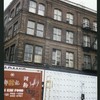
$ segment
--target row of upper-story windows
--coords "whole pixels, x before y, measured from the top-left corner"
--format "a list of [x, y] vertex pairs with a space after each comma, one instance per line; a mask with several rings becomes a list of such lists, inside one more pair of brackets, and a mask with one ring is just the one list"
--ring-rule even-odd
[[[30, 35], [34, 35], [40, 37], [44, 37], [44, 24], [39, 23], [35, 23], [35, 22], [29, 20], [27, 24], [27, 32], [26, 33]], [[53, 40], [57, 41], [61, 41], [62, 34], [62, 30], [58, 28], [54, 27], [53, 30]], [[68, 43], [73, 44], [74, 40], [74, 33], [71, 31], [66, 31], [66, 43]]]
[[[38, 7], [38, 12], [37, 9], [37, 3], [35, 1], [31, 0], [29, 4], [29, 12], [36, 13], [38, 13], [40, 15], [45, 16], [45, 5], [43, 4], [39, 4]], [[60, 21], [62, 21], [62, 11], [58, 9], [54, 9], [54, 19]], [[73, 26], [74, 22], [74, 15], [72, 13], [68, 12], [66, 15], [66, 21], [68, 24], [72, 24]], [[90, 22], [88, 18], [83, 18], [83, 27], [90, 27]], [[98, 22], [94, 21], [92, 26], [92, 30], [97, 31], [97, 23]]]
[[[29, 3], [29, 12], [34, 13], [36, 13], [42, 16], [45, 16], [45, 13], [46, 9], [44, 4], [40, 3], [37, 5], [37, 2], [32, 0], [30, 0]], [[74, 24], [74, 18], [75, 20], [74, 15], [75, 14], [73, 14], [69, 12], [66, 14], [66, 23], [74, 25], [72, 24]], [[62, 11], [56, 8], [55, 10], [54, 8], [54, 19], [60, 21], [62, 21]], [[10, 17], [9, 20], [10, 20], [19, 12], [21, 4], [20, 6], [20, 2], [16, 5], [16, 9], [12, 9], [10, 13]], [[83, 27], [90, 27], [90, 20], [87, 18], [83, 18]], [[92, 26], [92, 30], [97, 31], [97, 23], [98, 22], [94, 21]], [[5, 25], [8, 21], [6, 20], [8, 20], [6, 15], [5, 18]]]
[[[44, 37], [44, 31], [45, 27], [44, 29], [44, 24], [38, 23], [33, 22], [35, 21], [31, 21], [29, 20], [27, 24], [27, 32], [26, 33], [30, 35], [34, 35], [40, 37]], [[53, 30], [52, 34], [53, 32], [53, 38], [52, 39], [56, 41], [62, 41], [61, 37], [62, 39], [62, 29], [55, 27], [54, 26]], [[73, 44], [74, 44], [75, 37], [75, 33], [72, 31], [67, 30], [66, 33], [66, 43]], [[86, 35], [84, 35], [83, 38], [83, 44], [86, 48], [86, 46], [89, 47], [91, 46], [91, 37]], [[94, 48], [97, 49], [97, 39], [94, 45]]]
[[[42, 62], [43, 56], [43, 47], [39, 46], [35, 46], [34, 49], [34, 53], [33, 50], [33, 45], [26, 44], [25, 46], [24, 59], [25, 62], [29, 62], [40, 63], [44, 63]], [[61, 51], [56, 49], [53, 49], [52, 52], [52, 65], [56, 65], [60, 66], [61, 64]], [[66, 67], [70, 67], [73, 68], [74, 66], [74, 53], [68, 52], [66, 52]], [[34, 58], [33, 56], [34, 54]]]
[[[40, 37], [42, 37], [40, 38], [44, 37], [45, 28], [44, 24], [33, 22], [35, 21], [28, 20], [27, 24], [27, 28], [26, 32], [27, 30], [26, 34], [35, 36]], [[62, 37], [63, 33], [62, 34], [62, 29], [55, 27], [53, 27], [52, 31], [53, 35], [52, 33], [52, 39], [56, 41], [62, 41]], [[74, 42], [76, 38], [75, 37], [75, 33], [73, 31], [67, 30], [66, 29], [65, 37], [66, 35], [65, 40], [65, 42], [70, 44], [74, 44]], [[7, 35], [8, 37], [12, 35], [12, 34], [15, 35], [17, 30], [18, 30], [18, 22], [19, 21], [15, 22], [13, 26], [8, 29], [8, 34]], [[87, 35], [83, 35], [83, 46], [88, 47], [92, 46], [91, 45], [91, 39], [92, 41], [91, 36]], [[93, 46], [95, 50], [96, 48], [97, 50], [97, 40], [96, 40]], [[95, 40], [95, 37], [94, 38]]]
[[[35, 46], [29, 44], [25, 44], [24, 56], [23, 57], [24, 62], [30, 62], [39, 63], [43, 63], [43, 53], [44, 55], [43, 51], [44, 51], [42, 46], [37, 45]], [[56, 65], [61, 66], [62, 64], [61, 65], [62, 59], [61, 55], [61, 50], [55, 49], [53, 48], [51, 52], [52, 55], [51, 60], [52, 65]], [[68, 51], [65, 52], [65, 57], [62, 58], [65, 58], [65, 66], [67, 67], [74, 68], [75, 66], [75, 56], [74, 52]], [[10, 47], [6, 49], [5, 50], [5, 61], [15, 61], [15, 44]], [[89, 55], [85, 55], [87, 54], [83, 55], [84, 68], [85, 67], [89, 69], [91, 69], [92, 62], [91, 60], [91, 56]], [[94, 64], [97, 59], [96, 58], [95, 56], [93, 63]], [[63, 60], [64, 62], [64, 59]]]
[[[24, 57], [24, 61], [27, 62], [42, 63], [43, 63], [43, 59], [42, 61], [43, 57], [43, 47], [41, 46], [37, 46], [33, 47], [33, 45], [26, 44], [25, 46]], [[52, 53], [51, 61], [52, 65], [56, 65], [61, 66], [62, 64], [61, 65], [62, 59], [61, 54], [61, 50], [55, 49], [53, 47], [52, 51], [51, 55]], [[75, 56], [74, 52], [68, 51], [66, 51], [65, 55], [66, 56], [62, 58], [65, 58], [65, 66], [67, 67], [74, 68], [75, 66]], [[96, 55], [93, 62], [91, 60], [91, 56], [89, 55], [84, 54], [83, 57], [84, 67], [89, 68], [87, 69], [91, 69], [92, 64], [94, 64], [97, 60]], [[34, 54], [34, 58], [33, 56]], [[97, 68], [97, 65], [96, 66]]]

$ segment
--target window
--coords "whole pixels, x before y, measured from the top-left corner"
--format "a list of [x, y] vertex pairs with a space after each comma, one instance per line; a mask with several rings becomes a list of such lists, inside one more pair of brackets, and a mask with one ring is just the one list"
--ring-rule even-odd
[[8, 31], [8, 36], [11, 36], [12, 34], [12, 27], [10, 27]]
[[11, 46], [10, 51], [10, 61], [14, 61], [15, 51], [15, 44]]
[[38, 14], [44, 16], [45, 12], [45, 6], [43, 4], [39, 4], [38, 9]]
[[60, 10], [56, 9], [54, 9], [54, 19], [60, 21], [62, 20], [62, 12]]
[[25, 45], [24, 60], [24, 61], [28, 62], [32, 62], [33, 52], [33, 46], [31, 45], [27, 45], [29, 44]]
[[44, 25], [43, 24], [39, 24], [38, 22], [37, 27], [37, 29], [36, 36], [41, 37], [43, 37], [44, 29]]
[[4, 18], [4, 24], [7, 24], [8, 20], [8, 16], [7, 14]]
[[15, 36], [17, 29], [18, 31], [18, 20], [14, 25], [14, 34]]
[[68, 67], [73, 68], [74, 66], [74, 54], [70, 52], [66, 52], [66, 67]]
[[52, 56], [52, 65], [61, 65], [61, 51], [59, 50], [53, 49]]
[[72, 14], [68, 13], [66, 15], [66, 19], [67, 23], [72, 24], [73, 24], [73, 18], [74, 18]]
[[30, 0], [29, 5], [29, 12], [36, 13], [36, 4], [37, 6], [36, 2], [32, 1], [33, 0]]
[[35, 27], [35, 22], [31, 21], [28, 21], [27, 26], [27, 34], [34, 35]]
[[97, 32], [97, 22], [93, 22], [93, 30]]
[[16, 13], [17, 15], [20, 9], [20, 3], [18, 3], [16, 7]]
[[96, 70], [97, 70], [97, 57], [96, 55], [93, 63], [93, 69]]
[[39, 46], [36, 46], [35, 49], [34, 62], [37, 63], [42, 63], [42, 54], [43, 48]]
[[84, 55], [84, 67], [87, 69], [91, 69], [91, 57], [88, 55]]
[[97, 39], [93, 41], [95, 41], [94, 44], [94, 49], [98, 50], [97, 49], [97, 40]]
[[90, 47], [90, 36], [83, 36], [83, 46], [86, 47]]
[[5, 50], [5, 61], [9, 61], [9, 48], [8, 48], [6, 49]]
[[53, 40], [60, 41], [61, 41], [61, 29], [55, 28], [53, 28]]
[[73, 32], [67, 31], [66, 34], [66, 43], [74, 44], [73, 43]]
[[11, 12], [11, 13], [10, 17], [13, 18], [14, 16], [14, 8]]
[[90, 24], [89, 19], [85, 18], [84, 18], [83, 21], [83, 28], [88, 27], [89, 27], [89, 22]]

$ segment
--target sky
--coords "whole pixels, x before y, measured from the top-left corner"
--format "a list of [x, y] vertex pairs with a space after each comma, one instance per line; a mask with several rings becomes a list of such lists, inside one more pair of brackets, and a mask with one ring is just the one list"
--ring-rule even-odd
[[[68, 0], [79, 4], [80, 4], [92, 9], [97, 11], [97, 0]], [[6, 8], [12, 0], [4, 0], [4, 11]]]

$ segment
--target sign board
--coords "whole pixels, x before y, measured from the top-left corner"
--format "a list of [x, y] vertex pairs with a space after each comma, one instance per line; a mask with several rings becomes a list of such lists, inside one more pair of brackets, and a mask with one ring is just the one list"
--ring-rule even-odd
[[41, 100], [42, 94], [41, 96], [42, 92], [42, 76], [41, 72], [31, 72], [15, 71], [4, 71], [4, 100]]

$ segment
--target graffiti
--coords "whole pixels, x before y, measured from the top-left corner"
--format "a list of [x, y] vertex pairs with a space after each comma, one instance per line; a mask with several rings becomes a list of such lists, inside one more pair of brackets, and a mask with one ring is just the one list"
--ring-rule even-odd
[[26, 93], [31, 95], [32, 97], [39, 96], [39, 95], [38, 91], [30, 89], [31, 88], [29, 88], [25, 89], [25, 91]]
[[34, 79], [33, 82], [30, 82], [30, 86], [31, 88], [36, 87], [40, 86], [39, 85], [39, 80]]

